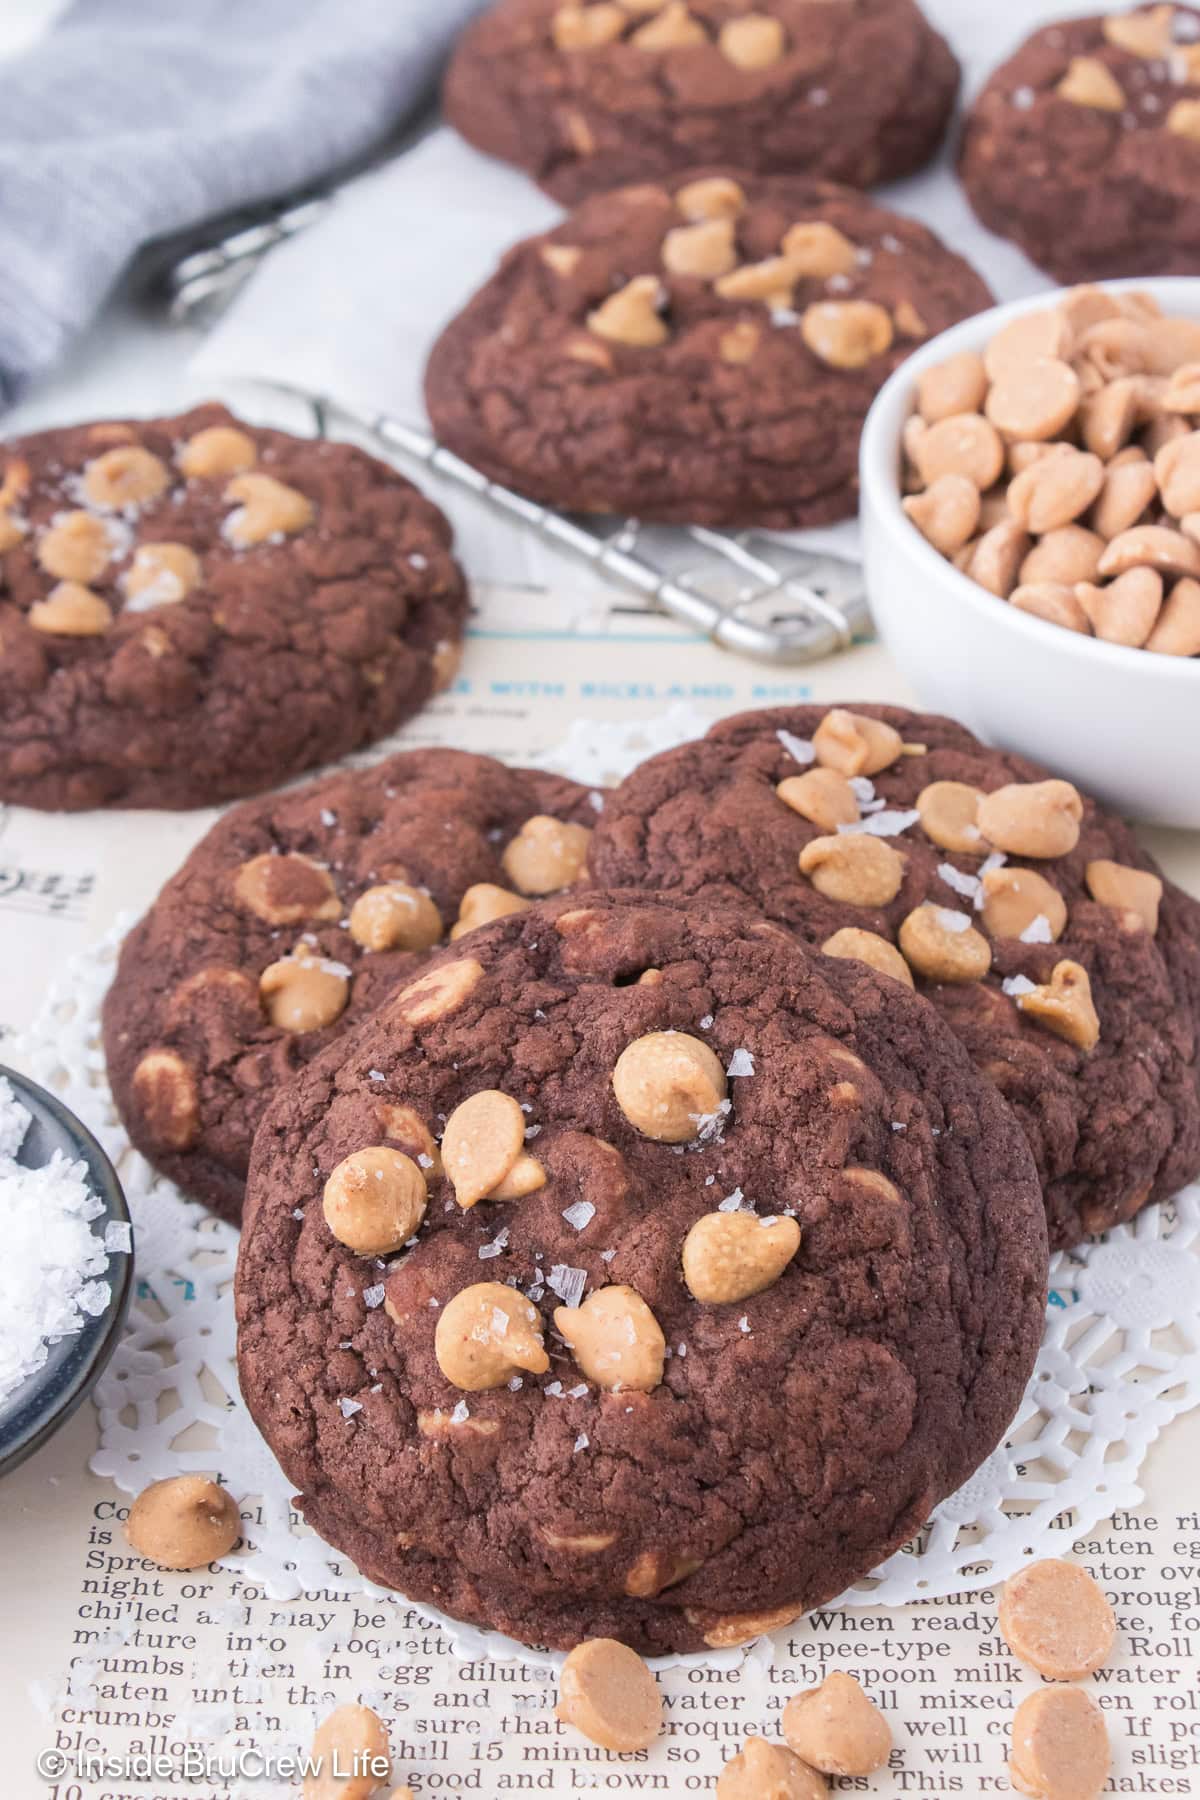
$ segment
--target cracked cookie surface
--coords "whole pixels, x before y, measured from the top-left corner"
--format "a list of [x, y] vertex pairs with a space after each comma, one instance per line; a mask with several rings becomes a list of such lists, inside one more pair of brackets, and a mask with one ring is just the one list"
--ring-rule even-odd
[[[816, 948], [831, 942], [834, 955], [865, 955], [928, 995], [1015, 1110], [1034, 1151], [1045, 1192], [1052, 1245], [1068, 1246], [1171, 1194], [1200, 1173], [1200, 904], [1161, 877], [1124, 822], [1021, 757], [988, 748], [951, 719], [866, 704], [845, 709], [798, 707], [744, 714], [718, 723], [704, 739], [649, 760], [615, 791], [591, 849], [592, 878], [604, 883], [654, 886], [701, 899], [745, 898]], [[850, 774], [854, 734], [835, 723], [848, 717], [880, 722], [892, 735], [875, 746], [870, 776]], [[1011, 807], [1030, 803], [1038, 803], [1032, 836], [1013, 830]], [[980, 802], [1003, 787], [1007, 801]]]
[[749, 177], [730, 170], [713, 169], [588, 200], [556, 230], [519, 244], [435, 344], [426, 375], [427, 405], [441, 441], [489, 476], [531, 497], [569, 510], [626, 513], [653, 520], [784, 528], [825, 522], [853, 513], [857, 503], [857, 451], [862, 422], [878, 388], [915, 345], [991, 302], [983, 281], [925, 228], [884, 209], [854, 191], [801, 177]]
[[115, 806], [191, 807], [212, 804], [269, 786], [386, 735], [451, 677], [467, 613], [464, 582], [450, 551], [451, 530], [440, 512], [394, 470], [351, 446], [248, 425], [213, 404], [173, 418], [79, 425], [12, 440], [0, 452], [0, 799], [53, 811]]
[[[1041, 1340], [1046, 1274], [1044, 1219], [1031, 1158], [1011, 1114], [927, 1004], [855, 964], [816, 958], [753, 912], [685, 908], [656, 896], [585, 892], [492, 924], [439, 956], [274, 1101], [256, 1140], [237, 1278], [240, 1378], [250, 1409], [298, 1491], [306, 1518], [376, 1581], [527, 1642], [564, 1646], [601, 1634], [653, 1652], [739, 1643], [834, 1595], [904, 1540], [993, 1447], [1012, 1418]], [[399, 1256], [358, 1257], [330, 1229], [329, 1194], [366, 1147], [387, 1147], [386, 1108], [411, 1108], [443, 1142], [427, 1166], [422, 1222]]]
[[564, 204], [632, 182], [655, 179], [700, 162], [726, 162], [762, 173], [808, 173], [862, 188], [915, 171], [933, 155], [946, 129], [958, 87], [959, 68], [947, 44], [910, 0], [761, 0], [751, 12], [738, 0], [593, 0], [505, 0], [471, 26], [459, 41], [444, 88], [449, 121], [476, 147], [524, 168]]
[[[104, 1008], [104, 1043], [113, 1095], [136, 1147], [182, 1188], [234, 1222], [239, 1218], [254, 1130], [278, 1087], [357, 1023], [465, 917], [484, 918], [529, 904], [525, 888], [565, 886], [577, 878], [600, 798], [566, 779], [450, 749], [399, 753], [366, 770], [348, 771], [232, 809], [200, 842], [126, 940]], [[559, 865], [551, 854], [529, 863], [530, 820], [563, 827]]]

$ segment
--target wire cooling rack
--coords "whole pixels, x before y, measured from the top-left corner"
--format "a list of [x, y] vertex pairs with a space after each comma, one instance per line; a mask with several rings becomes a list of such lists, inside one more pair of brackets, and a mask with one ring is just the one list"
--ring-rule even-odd
[[[577, 556], [654, 607], [676, 617], [732, 652], [775, 663], [810, 663], [838, 653], [871, 629], [862, 567], [850, 559], [806, 548], [763, 532], [655, 526], [631, 518], [563, 513], [532, 501], [492, 481], [441, 445], [424, 428], [383, 413], [364, 412], [334, 399], [304, 394], [324, 431], [327, 419], [341, 415], [395, 456], [422, 464], [566, 553]], [[171, 317], [180, 321], [221, 308], [272, 247], [305, 229], [336, 201], [328, 192], [276, 209], [189, 253], [166, 268], [165, 281]]]

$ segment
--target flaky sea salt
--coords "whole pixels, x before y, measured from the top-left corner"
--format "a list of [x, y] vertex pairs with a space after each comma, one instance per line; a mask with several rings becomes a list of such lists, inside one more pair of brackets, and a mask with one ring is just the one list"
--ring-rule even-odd
[[864, 834], [881, 837], [888, 837], [901, 835], [919, 821], [920, 815], [917, 811], [882, 810], [848, 823], [839, 823], [837, 828], [839, 835], [851, 835]]
[[1004, 980], [1002, 984], [1003, 992], [1014, 997], [1034, 992], [1036, 984], [1024, 975], [1018, 974]]
[[754, 1075], [755, 1067], [752, 1053], [744, 1048], [736, 1048], [733, 1053], [726, 1072], [730, 1078], [748, 1077]]
[[562, 1218], [578, 1232], [583, 1231], [595, 1216], [596, 1208], [594, 1204], [581, 1199], [562, 1211]]
[[967, 873], [948, 863], [943, 863], [938, 866], [937, 872], [939, 877], [945, 884], [962, 897], [974, 899], [980, 892], [981, 884], [978, 877]]
[[736, 1187], [732, 1192], [721, 1200], [717, 1210], [726, 1213], [735, 1212], [742, 1209], [744, 1204], [744, 1196], [741, 1187]]
[[947, 908], [936, 908], [937, 922], [942, 929], [953, 934], [960, 934], [968, 930], [972, 924], [968, 915], [960, 911]]
[[510, 1234], [509, 1227], [502, 1226], [494, 1239], [479, 1246], [477, 1252], [478, 1259], [486, 1260], [499, 1256], [508, 1244]]
[[455, 1424], [462, 1424], [471, 1416], [467, 1402], [463, 1400], [458, 1403], [451, 1413], [451, 1422]]
[[344, 1397], [339, 1399], [338, 1406], [342, 1417], [348, 1420], [363, 1409], [361, 1402]]
[[1049, 919], [1043, 914], [1038, 914], [1019, 934], [1020, 941], [1030, 944], [1048, 944], [1055, 940]]
[[795, 761], [803, 765], [811, 764], [815, 759], [815, 750], [811, 741], [800, 738], [783, 729], [777, 729], [776, 735], [779, 742]]
[[567, 1308], [577, 1307], [580, 1303], [587, 1283], [587, 1269], [554, 1263], [547, 1278], [547, 1284], [559, 1297]]
[[363, 1298], [365, 1306], [369, 1309], [375, 1309], [384, 1303], [386, 1292], [385, 1285], [381, 1283], [363, 1288]]
[[[6, 1399], [45, 1364], [51, 1345], [80, 1331], [87, 1318], [102, 1315], [111, 1298], [110, 1284], [101, 1278], [108, 1266], [108, 1248], [90, 1226], [104, 1211], [103, 1201], [88, 1190], [84, 1163], [71, 1163], [57, 1150], [49, 1163], [38, 1169], [23, 1168], [16, 1161], [32, 1117], [18, 1101], [9, 1083], [0, 1077], [0, 1239], [5, 1251], [0, 1263], [0, 1402]], [[114, 1242], [113, 1249], [128, 1249], [130, 1244]]]

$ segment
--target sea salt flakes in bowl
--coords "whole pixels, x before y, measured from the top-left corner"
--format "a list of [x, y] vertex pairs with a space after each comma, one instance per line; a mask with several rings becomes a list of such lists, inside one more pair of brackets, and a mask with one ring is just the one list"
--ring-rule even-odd
[[121, 1328], [131, 1288], [132, 1238], [128, 1209], [112, 1166], [92, 1136], [54, 1097], [11, 1070], [0, 1068], [0, 1389], [0, 1474], [15, 1466], [48, 1439], [87, 1395], [111, 1354]]

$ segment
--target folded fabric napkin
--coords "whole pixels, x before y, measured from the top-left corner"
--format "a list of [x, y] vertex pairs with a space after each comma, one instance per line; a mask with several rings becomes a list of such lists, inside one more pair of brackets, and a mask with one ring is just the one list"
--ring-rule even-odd
[[30, 376], [48, 367], [95, 313], [139, 246], [242, 206], [292, 192], [362, 155], [404, 120], [427, 94], [442, 57], [482, 0], [190, 0], [185, 6], [152, 6], [145, 0], [78, 0], [42, 40], [0, 66], [0, 404], [10, 402]]

